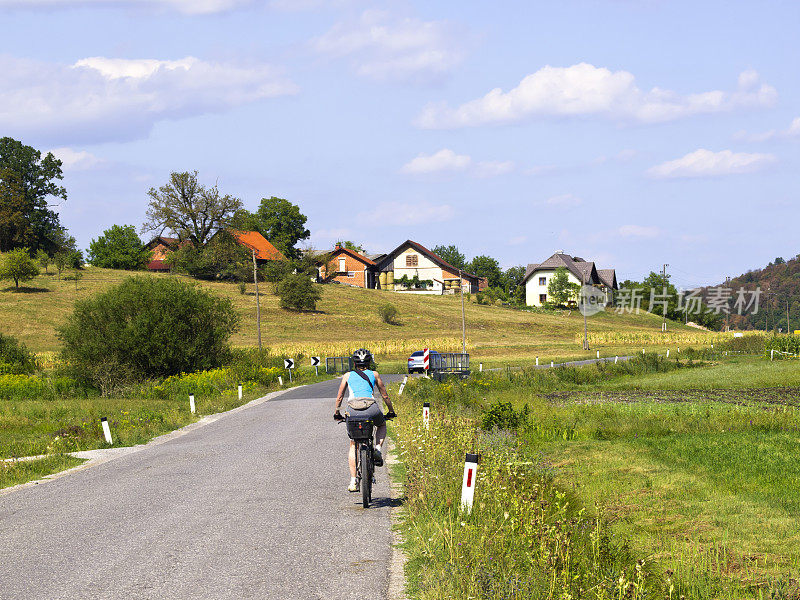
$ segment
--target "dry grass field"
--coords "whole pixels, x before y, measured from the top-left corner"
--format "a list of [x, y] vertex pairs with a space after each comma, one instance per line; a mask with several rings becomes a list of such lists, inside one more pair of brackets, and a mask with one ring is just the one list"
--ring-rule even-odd
[[[459, 348], [461, 337], [461, 303], [457, 296], [422, 296], [352, 288], [338, 285], [322, 285], [322, 299], [316, 312], [300, 313], [281, 309], [270, 284], [260, 284], [262, 343], [282, 354], [337, 354], [360, 342], [378, 347], [378, 355], [399, 357], [426, 341], [445, 350]], [[671, 331], [662, 335], [660, 317], [644, 313], [637, 315], [598, 314], [588, 319], [592, 352], [582, 351], [583, 318], [577, 311], [529, 312], [498, 306], [477, 305], [473, 296], [466, 306], [467, 338], [470, 351], [488, 361], [529, 362], [535, 355], [545, 359], [574, 358], [593, 355], [598, 348], [604, 355], [634, 351], [645, 346], [650, 350], [679, 345], [701, 345], [706, 338], [710, 341], [715, 336], [678, 324], [670, 324]], [[12, 287], [0, 288], [0, 329], [19, 339], [35, 352], [51, 352], [60, 349], [55, 330], [71, 311], [76, 300], [89, 297], [131, 276], [131, 272], [88, 267], [79, 283], [60, 279], [52, 273], [40, 275], [18, 292]], [[242, 326], [231, 342], [236, 346], [255, 346], [257, 342], [256, 327], [256, 303], [252, 283], [242, 295], [237, 284], [226, 282], [197, 282], [217, 295], [229, 297], [242, 317]], [[382, 323], [377, 307], [388, 302], [394, 304], [399, 311], [398, 325]], [[173, 277], [177, 275], [141, 273], [140, 276]]]

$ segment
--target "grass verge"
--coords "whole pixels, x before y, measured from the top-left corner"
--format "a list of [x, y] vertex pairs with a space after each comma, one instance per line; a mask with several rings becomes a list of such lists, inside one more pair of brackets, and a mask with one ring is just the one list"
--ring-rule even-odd
[[84, 461], [65, 454], [57, 454], [36, 460], [0, 462], [0, 489], [25, 483], [42, 478], [47, 475], [74, 467], [83, 463]]

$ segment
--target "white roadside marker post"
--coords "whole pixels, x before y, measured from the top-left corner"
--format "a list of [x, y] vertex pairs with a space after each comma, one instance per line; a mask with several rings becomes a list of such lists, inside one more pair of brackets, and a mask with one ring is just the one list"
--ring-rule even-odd
[[774, 349], [771, 349], [770, 359], [771, 361], [774, 360]]
[[278, 376], [279, 385], [282, 387], [283, 385], [283, 381], [282, 376]]
[[423, 424], [426, 430], [429, 429], [430, 411], [430, 402], [424, 402], [423, 405], [422, 414]]
[[669, 358], [670, 351], [668, 348], [666, 352], [666, 357]]
[[106, 417], [102, 417], [101, 420], [102, 429], [104, 434], [105, 439], [108, 444], [113, 444], [111, 433], [109, 426], [108, 421]]
[[643, 347], [642, 354], [644, 355], [645, 354], [645, 350]]
[[193, 415], [195, 412], [195, 399], [194, 394], [190, 394], [189, 397], [189, 401], [190, 411]]
[[473, 504], [477, 471], [477, 466], [480, 459], [480, 454], [475, 454], [467, 453], [466, 455], [462, 487], [461, 504], [462, 509], [469, 513], [471, 512]]
[[551, 361], [550, 368], [553, 368], [554, 366], [554, 361]]
[[479, 372], [482, 372], [483, 370], [483, 363], [481, 363], [483, 362], [479, 363]]
[[408, 376], [404, 376], [403, 380], [400, 386], [398, 393], [398, 395], [402, 395], [403, 393], [403, 391], [408, 379]]
[[539, 364], [539, 358], [537, 355], [536, 360], [536, 365], [538, 368]]
[[597, 350], [597, 353], [596, 356], [598, 360], [600, 357], [600, 352], [601, 351]]
[[241, 401], [243, 397], [243, 388], [242, 384], [239, 384], [238, 387], [238, 399]]
[[615, 364], [617, 364], [618, 360], [618, 356], [615, 356], [614, 363]]

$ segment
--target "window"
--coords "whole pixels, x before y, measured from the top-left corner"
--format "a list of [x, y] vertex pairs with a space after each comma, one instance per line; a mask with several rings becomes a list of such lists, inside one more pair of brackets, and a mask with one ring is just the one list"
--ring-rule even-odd
[[539, 296], [539, 300], [541, 304], [543, 304], [547, 302], [547, 294], [540, 294]]
[[353, 278], [355, 275], [355, 273], [353, 272], [347, 272], [346, 276], [349, 278]]
[[418, 265], [418, 255], [416, 254], [407, 254], [406, 257], [406, 267], [417, 267]]
[[546, 285], [546, 277], [539, 277], [539, 285], [541, 286]]
[[338, 271], [341, 272], [345, 272], [346, 270], [346, 260], [344, 257], [340, 257], [339, 260], [339, 266]]

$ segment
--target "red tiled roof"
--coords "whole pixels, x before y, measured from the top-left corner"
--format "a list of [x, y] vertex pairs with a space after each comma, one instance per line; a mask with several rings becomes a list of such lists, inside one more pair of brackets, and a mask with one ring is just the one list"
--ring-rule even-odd
[[263, 260], [286, 260], [285, 256], [258, 232], [254, 231], [240, 231], [231, 229], [229, 231], [239, 244], [255, 250], [256, 259]]
[[343, 252], [360, 261], [366, 264], [371, 266], [375, 266], [375, 262], [374, 262], [365, 256], [343, 246], [339, 246], [331, 253], [331, 257], [335, 257], [338, 253]]

